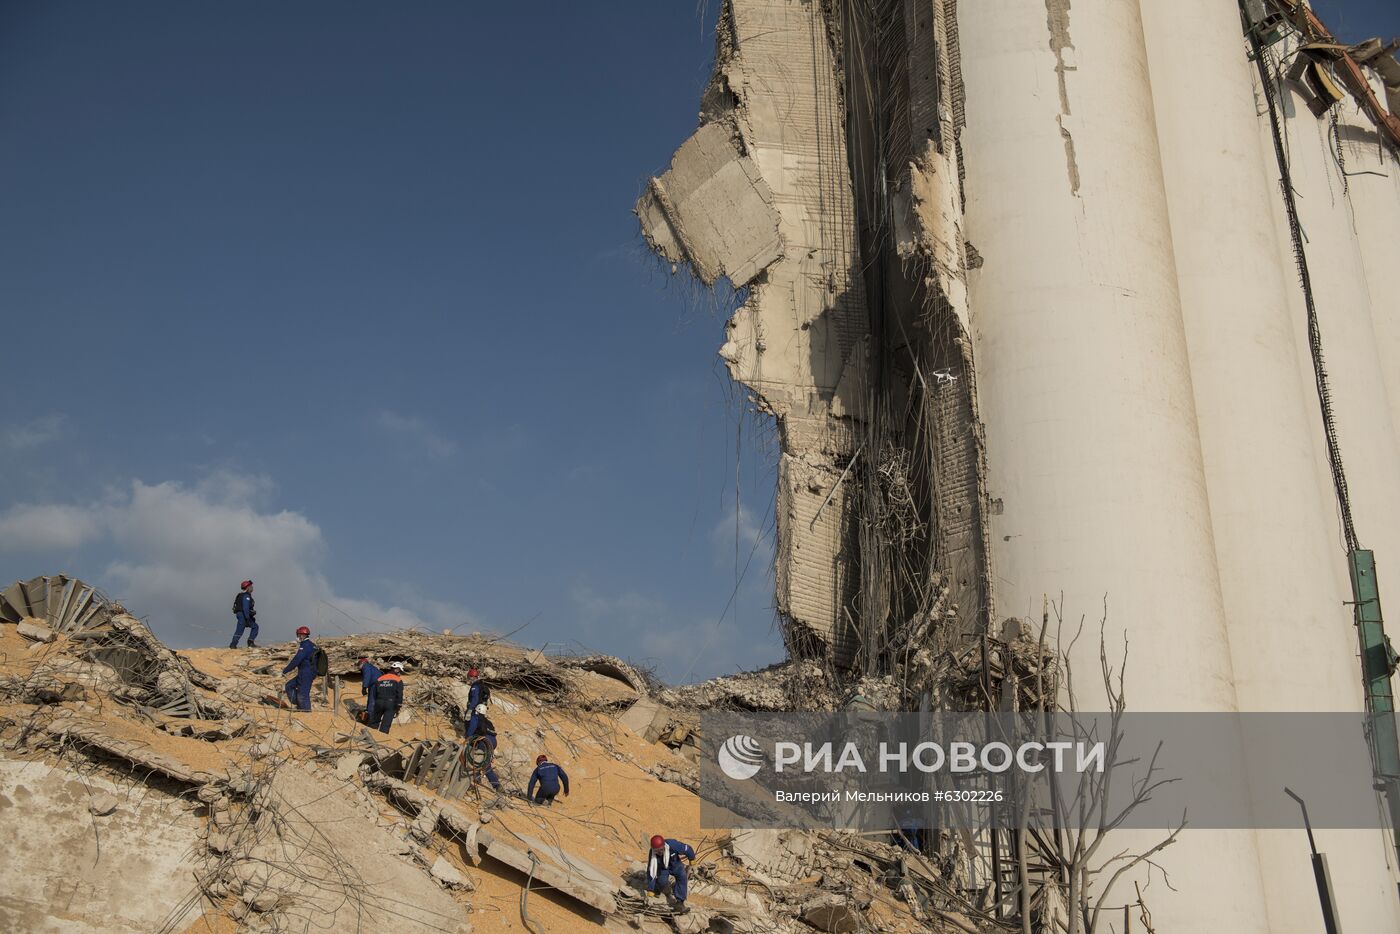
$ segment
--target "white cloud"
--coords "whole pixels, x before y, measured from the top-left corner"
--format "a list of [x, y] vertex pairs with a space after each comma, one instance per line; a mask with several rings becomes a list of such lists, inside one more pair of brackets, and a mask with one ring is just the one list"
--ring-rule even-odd
[[65, 433], [67, 417], [59, 412], [35, 418], [27, 422], [0, 431], [0, 448], [12, 451], [23, 451], [32, 449], [57, 440]]
[[90, 509], [75, 506], [55, 504], [19, 504], [0, 515], [0, 552], [65, 551], [75, 549], [99, 537], [103, 531], [102, 516]]
[[767, 557], [766, 564], [771, 564], [772, 547], [768, 531], [748, 507], [741, 504], [736, 514], [731, 505], [712, 528], [710, 538], [722, 567], [733, 565], [737, 551], [739, 567], [764, 565], [763, 558]]
[[322, 571], [327, 550], [319, 526], [298, 512], [260, 508], [272, 486], [267, 479], [225, 472], [211, 475], [192, 487], [173, 482], [150, 484], [134, 480], [128, 489], [90, 506], [43, 504], [16, 507], [0, 518], [0, 544], [12, 552], [37, 553], [88, 544], [120, 557], [108, 564], [100, 575], [82, 575], [139, 615], [148, 616], [155, 631], [173, 645], [218, 644], [231, 636], [234, 621], [230, 610], [240, 579], [254, 579], [263, 641], [289, 640], [299, 624], [329, 634], [411, 627], [430, 629], [463, 624], [472, 615], [460, 606], [412, 597], [390, 605], [335, 590]]
[[456, 443], [439, 432], [420, 416], [414, 415], [406, 415], [385, 409], [381, 409], [374, 413], [373, 422], [379, 429], [405, 443], [436, 457], [446, 457], [456, 453], [458, 448]]

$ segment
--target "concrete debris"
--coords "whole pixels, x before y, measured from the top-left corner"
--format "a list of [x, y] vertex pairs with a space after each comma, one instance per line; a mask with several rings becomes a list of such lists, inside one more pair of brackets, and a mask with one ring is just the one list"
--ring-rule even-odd
[[357, 776], [361, 767], [372, 759], [364, 753], [352, 752], [338, 758], [336, 762], [335, 773], [338, 778], [344, 781], [352, 780]]
[[215, 777], [211, 774], [191, 768], [180, 761], [139, 744], [110, 736], [94, 725], [73, 719], [64, 719], [50, 724], [44, 729], [58, 740], [76, 744], [121, 760], [138, 769], [143, 769], [189, 785], [203, 785]]
[[[986, 628], [988, 586], [985, 459], [973, 388], [958, 132], [962, 105], [957, 69], [955, 4], [939, 2], [920, 8], [886, 2], [862, 7], [774, 0], [729, 0], [719, 23], [715, 69], [702, 101], [702, 127], [676, 151], [669, 171], [652, 181], [634, 208], [650, 247], [664, 260], [688, 263], [701, 282], [711, 286], [722, 272], [748, 288], [728, 324], [721, 354], [733, 379], [751, 390], [755, 407], [775, 418], [780, 443], [775, 570], [777, 604], [791, 655], [846, 671], [858, 664], [869, 674], [931, 635], [952, 640]], [[805, 709], [760, 699], [752, 709]]]
[[509, 840], [492, 831], [480, 830], [477, 836], [487, 855], [560, 891], [604, 913], [613, 913], [617, 906], [612, 894], [615, 885], [607, 876], [577, 857], [566, 855], [558, 848], [525, 835], [519, 835], [517, 840]]
[[710, 930], [715, 917], [712, 913], [703, 909], [691, 909], [688, 913], [672, 917], [672, 923], [676, 931], [680, 934], [701, 934]]
[[[178, 931], [196, 919], [199, 911], [183, 904], [190, 890], [188, 854], [196, 848], [200, 819], [179, 807], [177, 800], [159, 793], [130, 794], [120, 778], [93, 773], [87, 774], [43, 761], [12, 759], [9, 752], [0, 757], [0, 820], [12, 840], [28, 844], [0, 847], [0, 930], [28, 932], [78, 930], [139, 934], [160, 930], [169, 922]], [[96, 802], [104, 795], [126, 804], [107, 810], [96, 828], [88, 801]], [[61, 903], [53, 901], [56, 890], [63, 893]]]
[[860, 929], [860, 916], [840, 898], [835, 896], [825, 896], [803, 905], [800, 917], [803, 921], [820, 931], [829, 932], [829, 934], [849, 934]]
[[[363, 926], [402, 925], [425, 930], [454, 930], [459, 912], [452, 899], [411, 863], [381, 855], [393, 851], [393, 837], [362, 813], [359, 804], [343, 787], [332, 784], [300, 764], [284, 760], [270, 775], [265, 800], [278, 831], [266, 854], [254, 850], [255, 867], [244, 889], [259, 884], [287, 896], [282, 912], [288, 926], [301, 929], [342, 923]], [[345, 886], [353, 880], [364, 880], [352, 890]]]
[[43, 643], [51, 643], [57, 638], [56, 634], [45, 625], [34, 620], [26, 619], [17, 623], [17, 631], [19, 635], [32, 641]]
[[[62, 843], [62, 857], [0, 855], [0, 929], [51, 929], [52, 900], [24, 893], [70, 885], [70, 867], [100, 861], [112, 881], [83, 881], [70, 913], [89, 927], [122, 931], [183, 930], [199, 920], [257, 931], [394, 925], [424, 931], [467, 931], [467, 914], [485, 932], [517, 930], [520, 904], [540, 931], [603, 929], [797, 934], [804, 906], [825, 894], [854, 890], [853, 911], [864, 912], [877, 891], [891, 897], [888, 915], [861, 914], [869, 931], [907, 931], [913, 916], [884, 881], [897, 861], [862, 854], [863, 871], [841, 863], [837, 848], [802, 834], [770, 844], [812, 865], [799, 872], [768, 848], [703, 831], [696, 816], [698, 712], [623, 663], [600, 656], [543, 658], [544, 671], [532, 672], [529, 651], [497, 641], [411, 633], [320, 642], [338, 664], [367, 644], [380, 645], [419, 670], [405, 677], [415, 717], [386, 736], [356, 724], [353, 704], [298, 713], [267, 707], [263, 699], [279, 690], [285, 650], [196, 649], [173, 654], [123, 611], [109, 616], [100, 628], [57, 638], [42, 654], [10, 653], [0, 677], [0, 805]], [[455, 667], [488, 659], [495, 675], [491, 714], [502, 734], [493, 764], [503, 784], [499, 794], [478, 780], [461, 758], [465, 675]], [[659, 831], [690, 841], [703, 855], [693, 869], [689, 912], [673, 915], [668, 903], [644, 900], [638, 888], [646, 837]], [[568, 765], [573, 793], [548, 808], [528, 805], [521, 792], [541, 751]], [[162, 697], [188, 691], [194, 716], [174, 716], [156, 706]], [[146, 903], [126, 906], [132, 892]]]
[[699, 279], [711, 286], [726, 275], [736, 287], [744, 285], [783, 255], [783, 244], [779, 232], [779, 216], [773, 205], [773, 195], [755, 163], [736, 147], [735, 132], [719, 122], [705, 124], [674, 154], [669, 171], [652, 181], [635, 208], [645, 236], [654, 251], [674, 263], [690, 263]]
[[439, 856], [433, 863], [430, 869], [431, 875], [449, 889], [472, 891], [474, 887], [470, 880], [459, 870], [443, 857]]
[[668, 713], [658, 702], [647, 698], [639, 700], [618, 718], [619, 723], [648, 742], [656, 742], [665, 726]]
[[812, 660], [783, 662], [757, 671], [725, 676], [660, 692], [659, 699], [666, 705], [683, 709], [760, 711], [833, 710], [839, 708], [839, 693], [823, 666]]
[[754, 875], [771, 885], [790, 885], [800, 881], [811, 873], [812, 842], [806, 834], [796, 831], [785, 831], [766, 829], [750, 829], [734, 832], [729, 841], [729, 850], [734, 859], [752, 871]]
[[247, 720], [215, 721], [180, 720], [161, 724], [161, 729], [173, 735], [186, 736], [213, 742], [231, 739], [243, 735], [251, 724]]

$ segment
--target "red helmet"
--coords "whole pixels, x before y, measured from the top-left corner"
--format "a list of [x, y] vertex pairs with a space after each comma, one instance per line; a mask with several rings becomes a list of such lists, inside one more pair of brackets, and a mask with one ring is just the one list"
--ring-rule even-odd
[[370, 660], [366, 657], [359, 657], [357, 661], [357, 665], [363, 666], [365, 664]]
[[547, 755], [543, 754], [539, 754], [536, 759], [536, 764], [538, 765], [543, 763], [547, 761]]
[[240, 588], [245, 590], [249, 587], [252, 586], [253, 582], [251, 579], [241, 581]]
[[310, 632], [309, 628], [305, 626], [301, 626], [296, 630], [296, 634], [298, 637], [309, 636]]
[[474, 679], [478, 677], [478, 669], [474, 667], [470, 667], [467, 673], [469, 678], [473, 678]]
[[650, 840], [650, 845], [652, 849], [662, 849], [665, 845], [665, 841], [663, 837], [659, 835], [653, 835]]

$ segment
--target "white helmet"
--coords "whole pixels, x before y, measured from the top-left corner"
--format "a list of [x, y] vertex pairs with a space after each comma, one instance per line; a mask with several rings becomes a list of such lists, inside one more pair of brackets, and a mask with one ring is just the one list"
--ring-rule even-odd
[[395, 661], [390, 664], [391, 669], [398, 671], [404, 671], [404, 664], [400, 661]]
[[483, 703], [479, 703], [474, 710], [474, 713], [480, 715], [485, 715], [487, 711], [487, 706]]

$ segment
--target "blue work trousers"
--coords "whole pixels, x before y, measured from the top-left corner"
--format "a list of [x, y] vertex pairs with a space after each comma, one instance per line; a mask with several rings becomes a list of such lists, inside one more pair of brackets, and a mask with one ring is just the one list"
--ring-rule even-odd
[[300, 711], [311, 711], [311, 691], [314, 680], [314, 674], [308, 673], [299, 673], [291, 680], [287, 682], [285, 688], [288, 699]]
[[259, 630], [256, 620], [247, 620], [243, 614], [236, 614], [237, 623], [236, 631], [229, 648], [236, 648], [246, 628], [248, 632], [248, 642], [252, 643], [256, 641]]
[[685, 866], [678, 858], [672, 860], [671, 868], [658, 867], [656, 879], [649, 881], [649, 890], [653, 892], [662, 892], [668, 879], [673, 877], [675, 881], [672, 894], [675, 899], [682, 902], [686, 899], [688, 892], [688, 874]]

